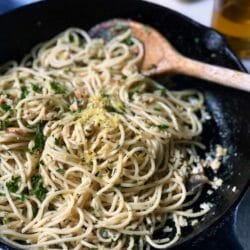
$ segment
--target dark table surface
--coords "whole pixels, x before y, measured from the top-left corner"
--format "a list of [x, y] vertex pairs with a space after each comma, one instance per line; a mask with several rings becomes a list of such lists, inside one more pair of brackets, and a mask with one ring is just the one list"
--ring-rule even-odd
[[[190, 247], [189, 246], [185, 249], [190, 250], [250, 250], [250, 187], [241, 199], [238, 205], [233, 207], [221, 221], [215, 235], [214, 233], [208, 234], [204, 237], [197, 237], [195, 244]], [[0, 0], [0, 15], [15, 8], [34, 2], [37, 2], [41, 0]], [[0, 246], [0, 250], [5, 249]]]

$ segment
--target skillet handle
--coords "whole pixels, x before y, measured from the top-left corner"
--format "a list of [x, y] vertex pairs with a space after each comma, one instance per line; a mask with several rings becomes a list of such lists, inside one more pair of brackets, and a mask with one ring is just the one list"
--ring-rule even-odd
[[180, 56], [178, 65], [177, 66], [176, 70], [180, 73], [213, 82], [229, 87], [230, 87], [250, 92], [250, 74], [249, 74], [234, 70], [208, 64], [204, 63], [191, 59], [181, 56]]

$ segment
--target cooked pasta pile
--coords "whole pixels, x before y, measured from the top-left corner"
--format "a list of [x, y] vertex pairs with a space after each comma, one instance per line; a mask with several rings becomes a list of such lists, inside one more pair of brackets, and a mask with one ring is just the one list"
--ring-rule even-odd
[[[139, 249], [154, 247], [164, 249], [174, 244], [181, 236], [181, 227], [189, 223], [208, 212], [209, 206], [203, 203], [197, 212], [192, 209], [202, 190], [202, 184], [190, 189], [191, 181], [197, 177], [208, 183], [210, 182], [204, 174], [204, 162], [197, 152], [197, 148], [205, 149], [198, 139], [202, 132], [202, 121], [199, 115], [203, 109], [203, 95], [196, 90], [169, 91], [139, 73], [139, 67], [143, 54], [143, 47], [138, 40], [132, 37], [129, 30], [106, 43], [100, 39], [92, 39], [83, 30], [71, 28], [45, 43], [34, 48], [30, 54], [19, 64], [12, 61], [1, 68], [5, 72], [0, 78], [0, 236], [4, 241], [22, 249]], [[164, 229], [164, 237], [159, 239], [152, 234], [159, 229]]]

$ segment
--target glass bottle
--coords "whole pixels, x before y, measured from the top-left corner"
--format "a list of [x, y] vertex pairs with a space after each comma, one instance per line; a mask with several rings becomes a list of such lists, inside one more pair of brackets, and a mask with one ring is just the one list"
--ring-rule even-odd
[[225, 35], [232, 49], [243, 59], [250, 59], [250, 0], [215, 0], [214, 5], [214, 10], [212, 22], [213, 27]]

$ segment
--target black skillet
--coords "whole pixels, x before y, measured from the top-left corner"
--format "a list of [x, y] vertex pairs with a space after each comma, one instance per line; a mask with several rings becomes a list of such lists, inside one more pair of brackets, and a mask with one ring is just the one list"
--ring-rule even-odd
[[[12, 59], [19, 60], [37, 43], [47, 40], [68, 27], [75, 26], [88, 30], [97, 23], [117, 17], [134, 19], [154, 27], [167, 37], [177, 50], [189, 57], [209, 63], [245, 71], [241, 63], [229, 49], [223, 37], [213, 30], [198, 24], [180, 14], [166, 8], [142, 1], [132, 0], [93, 0], [89, 1], [77, 0], [47, 0], [21, 8], [0, 17], [0, 64]], [[231, 222], [235, 222], [235, 208], [240, 201], [248, 184], [250, 173], [249, 165], [250, 161], [250, 114], [249, 110], [250, 102], [250, 95], [240, 91], [219, 86], [210, 83], [184, 76], [175, 76], [170, 79], [177, 84], [177, 88], [184, 88], [193, 87], [199, 89], [205, 94], [207, 107], [213, 118], [205, 127], [203, 137], [208, 147], [217, 143], [229, 148], [229, 156], [225, 161], [220, 173], [224, 180], [223, 187], [217, 191], [215, 195], [209, 198], [215, 205], [211, 212], [207, 215], [203, 221], [192, 230], [188, 229], [184, 230], [184, 236], [173, 249], [211, 249], [218, 250], [222, 249], [233, 250], [244, 249], [235, 241], [231, 239], [237, 236], [232, 233], [237, 225]], [[0, 243], [0, 249], [13, 249]], [[244, 233], [244, 227], [235, 231]], [[237, 186], [237, 192], [232, 191], [233, 186]], [[249, 230], [249, 225], [245, 225], [245, 230]], [[208, 197], [204, 194], [203, 199]], [[245, 214], [249, 216], [246, 209]], [[164, 84], [163, 79], [159, 80]], [[245, 250], [249, 249], [247, 245]]]

